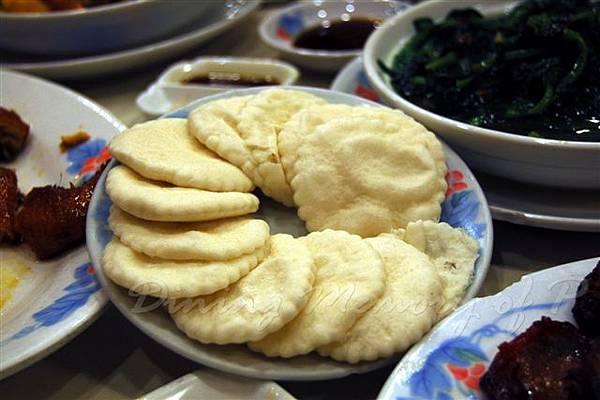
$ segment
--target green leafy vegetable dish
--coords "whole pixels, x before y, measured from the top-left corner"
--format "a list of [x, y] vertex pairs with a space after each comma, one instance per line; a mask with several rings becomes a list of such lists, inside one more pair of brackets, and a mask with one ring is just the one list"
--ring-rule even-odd
[[380, 67], [389, 77], [395, 91], [409, 101], [434, 113], [482, 127], [529, 136], [572, 141], [600, 142], [600, 2], [587, 0], [529, 0], [519, 4], [506, 14], [486, 19], [475, 9], [459, 9], [451, 11], [444, 20], [437, 24], [427, 17], [413, 21], [416, 33], [395, 57], [390, 67], [379, 62]]

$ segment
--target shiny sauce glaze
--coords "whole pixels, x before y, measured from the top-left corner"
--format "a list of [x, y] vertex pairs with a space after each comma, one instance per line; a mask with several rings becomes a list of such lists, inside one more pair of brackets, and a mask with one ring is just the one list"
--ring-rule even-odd
[[335, 21], [325, 21], [317, 26], [307, 29], [294, 39], [294, 47], [317, 50], [352, 50], [361, 49], [364, 45], [369, 36], [381, 22], [381, 20], [365, 18], [356, 18], [346, 21], [341, 20]]
[[191, 77], [181, 81], [182, 84], [198, 85], [221, 86], [260, 86], [277, 85], [281, 83], [274, 77], [270, 75], [259, 76], [247, 75], [234, 72], [211, 72]]

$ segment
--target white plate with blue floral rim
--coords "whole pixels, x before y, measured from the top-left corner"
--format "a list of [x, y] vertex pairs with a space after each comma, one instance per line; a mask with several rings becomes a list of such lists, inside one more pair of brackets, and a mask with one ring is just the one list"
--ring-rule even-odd
[[[160, 301], [145, 299], [116, 285], [106, 278], [100, 264], [102, 251], [113, 235], [107, 227], [108, 211], [112, 203], [105, 192], [105, 175], [117, 163], [113, 161], [100, 179], [93, 196], [88, 214], [87, 233], [87, 243], [93, 263], [98, 266], [98, 277], [106, 292], [117, 307], [130, 321], [155, 340], [179, 354], [199, 363], [226, 372], [253, 378], [273, 380], [318, 380], [338, 378], [352, 374], [366, 372], [397, 361], [398, 357], [353, 365], [337, 362], [314, 354], [288, 359], [269, 358], [253, 352], [241, 345], [222, 346], [201, 344], [188, 338], [184, 333], [178, 330], [166, 312], [160, 308]], [[493, 231], [491, 219], [485, 198], [475, 178], [461, 159], [445, 145], [448, 168], [449, 191], [443, 205], [442, 220], [456, 227], [461, 227], [480, 242], [480, 255], [475, 267], [475, 278], [465, 297], [465, 301], [475, 296], [484, 281], [491, 260]], [[297, 236], [307, 234], [303, 223], [298, 219], [295, 210], [281, 206], [267, 198], [261, 197], [261, 206], [257, 215], [269, 223], [272, 233], [284, 232]], [[381, 106], [358, 97], [325, 89], [289, 86], [288, 88], [305, 91], [321, 97], [332, 103]], [[218, 99], [257, 93], [265, 88], [251, 88], [231, 91], [213, 96], [203, 98], [165, 116], [173, 118], [186, 118], [189, 112], [201, 104]]]
[[473, 399], [484, 398], [479, 389], [479, 381], [496, 354], [498, 345], [511, 340], [523, 332], [534, 322], [546, 316], [558, 321], [574, 322], [572, 311], [579, 283], [593, 270], [600, 258], [594, 258], [566, 264], [524, 276], [521, 280], [496, 295], [472, 300], [464, 305], [443, 321], [418, 344], [411, 349], [397, 366], [379, 394], [378, 400], [435, 400], [464, 398]]
[[[0, 310], [0, 379], [10, 375], [51, 353], [74, 337], [92, 322], [107, 302], [107, 297], [101, 290], [84, 244], [59, 256], [45, 262], [37, 261], [32, 251], [25, 245], [16, 246], [2, 245], [0, 249], [0, 269], [4, 286], [13, 275], [19, 278], [18, 284]], [[20, 191], [26, 194], [32, 187], [52, 184], [64, 185], [90, 177], [99, 166], [110, 157], [105, 147], [109, 139], [125, 127], [111, 113], [89, 100], [67, 89], [49, 82], [18, 73], [2, 70], [0, 74], [0, 106], [16, 111], [31, 128], [29, 139], [24, 150], [14, 162], [0, 165], [15, 170]], [[62, 153], [59, 148], [61, 136], [84, 130], [91, 135], [91, 139]], [[5, 287], [1, 297], [9, 296], [9, 290]]]
[[[476, 173], [479, 180], [487, 197], [492, 215], [494, 219], [522, 225], [561, 230], [574, 231], [600, 232], [600, 209], [598, 205], [599, 191], [593, 190], [559, 190], [555, 188], [537, 187], [532, 191], [532, 186], [485, 174]], [[357, 57], [343, 68], [336, 77], [331, 86], [331, 90], [357, 95], [370, 100], [383, 103], [375, 90], [369, 83], [363, 68], [362, 57]]]

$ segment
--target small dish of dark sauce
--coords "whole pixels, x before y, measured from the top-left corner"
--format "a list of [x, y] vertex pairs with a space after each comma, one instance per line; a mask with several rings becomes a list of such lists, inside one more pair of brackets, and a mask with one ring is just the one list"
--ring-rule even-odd
[[372, 32], [381, 24], [381, 20], [366, 18], [354, 18], [347, 21], [342, 20], [332, 21], [325, 21], [317, 26], [312, 27], [304, 31], [294, 39], [293, 43], [295, 47], [314, 50], [327, 50], [332, 51], [355, 50], [361, 49]]
[[270, 75], [258, 76], [248, 75], [232, 72], [209, 72], [182, 80], [181, 83], [185, 85], [197, 85], [220, 86], [238, 86], [242, 87], [262, 86], [277, 85], [282, 84], [276, 78]]

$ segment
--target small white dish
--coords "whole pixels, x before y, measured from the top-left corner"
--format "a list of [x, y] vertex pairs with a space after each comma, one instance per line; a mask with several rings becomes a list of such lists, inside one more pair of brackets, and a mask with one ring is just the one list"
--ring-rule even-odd
[[[358, 373], [368, 372], [398, 360], [399, 355], [371, 362], [365, 362], [352, 365], [312, 354], [287, 359], [279, 358], [269, 358], [251, 351], [245, 345], [230, 345], [224, 346], [203, 344], [191, 339], [178, 329], [166, 311], [160, 308], [162, 301], [150, 298], [145, 304], [142, 298], [115, 284], [103, 274], [101, 259], [102, 252], [113, 236], [106, 223], [111, 202], [105, 191], [105, 181], [108, 171], [118, 164], [112, 160], [99, 180], [94, 192], [88, 214], [86, 230], [88, 248], [93, 261], [97, 267], [99, 279], [111, 300], [123, 315], [150, 337], [177, 353], [203, 365], [229, 373], [260, 379], [281, 380], [319, 380], [339, 378]], [[464, 301], [473, 298], [482, 286], [488, 271], [493, 250], [493, 228], [486, 200], [476, 179], [463, 161], [447, 146], [443, 145], [448, 169], [447, 179], [448, 189], [442, 208], [441, 220], [454, 227], [460, 227], [479, 242], [480, 251], [475, 266], [475, 276], [464, 297]], [[255, 214], [269, 223], [272, 234], [283, 233], [301, 236], [307, 233], [295, 210], [281, 205], [261, 196], [260, 210]], [[285, 88], [302, 91], [321, 97], [331, 103], [381, 106], [359, 97], [329, 90], [308, 87], [290, 86]], [[168, 118], [186, 118], [193, 109], [208, 102], [235, 96], [253, 95], [267, 87], [239, 89], [200, 99], [164, 116]]]
[[442, 20], [452, 9], [473, 7], [485, 15], [496, 15], [508, 11], [517, 3], [513, 0], [496, 0], [484, 2], [477, 0], [431, 0], [420, 4], [386, 22], [369, 37], [364, 49], [364, 65], [367, 77], [384, 102], [389, 105], [402, 110], [431, 129], [447, 141], [465, 160], [469, 165], [478, 170], [515, 181], [557, 187], [600, 190], [600, 143], [557, 140], [536, 138], [489, 129], [482, 128], [442, 116], [419, 107], [398, 95], [392, 88], [388, 78], [379, 67], [378, 62], [381, 61], [390, 66], [395, 56], [414, 34], [413, 20], [423, 17], [429, 17], [437, 21]]
[[570, 263], [524, 276], [521, 280], [496, 295], [472, 300], [444, 320], [419, 343], [412, 348], [393, 371], [378, 396], [378, 400], [393, 400], [402, 399], [419, 400], [442, 399], [485, 399], [479, 388], [479, 380], [497, 353], [499, 344], [509, 341], [526, 330], [535, 321], [546, 315], [556, 321], [574, 322], [572, 309], [579, 284], [592, 270], [600, 259], [595, 258]]
[[250, 379], [226, 374], [205, 368], [183, 376], [143, 396], [138, 400], [196, 400], [200, 399], [221, 400], [241, 399], [254, 400], [296, 400], [293, 396], [275, 382]]
[[[477, 177], [485, 193], [494, 219], [522, 225], [560, 230], [577, 231], [600, 232], [600, 191], [594, 190], [560, 190], [544, 187], [536, 187], [534, 191], [528, 185], [485, 174], [477, 173]], [[346, 66], [336, 77], [330, 89], [342, 92], [357, 95], [372, 101], [383, 102], [368, 80], [364, 70], [362, 57], [358, 57]]]
[[[61, 255], [45, 261], [38, 261], [32, 251], [25, 245], [16, 246], [2, 245], [0, 249], [0, 268], [18, 268], [24, 272], [10, 300], [5, 303], [0, 312], [0, 380], [45, 357], [68, 342], [95, 320], [108, 300], [97, 279], [85, 245], [78, 246]], [[114, 135], [125, 128], [111, 113], [90, 100], [59, 85], [21, 74], [8, 71], [0, 71], [0, 106], [14, 110], [30, 127], [30, 136], [23, 152], [11, 163], [1, 165], [15, 170], [19, 189], [26, 194], [33, 187], [51, 184], [64, 185], [77, 180], [79, 176], [92, 174], [110, 156], [105, 146]], [[61, 136], [84, 130], [93, 137], [89, 140], [61, 154], [59, 147]]]
[[289, 85], [293, 84], [299, 79], [299, 71], [293, 66], [287, 63], [267, 58], [214, 57], [201, 57], [191, 61], [184, 61], [171, 66], [161, 74], [157, 81], [149, 86], [136, 100], [138, 107], [148, 115], [157, 116], [181, 107], [196, 99], [229, 90], [244, 87], [240, 85], [188, 84], [181, 83], [192, 78], [212, 74], [237, 74], [241, 77], [265, 78], [272, 81], [272, 84]]
[[194, 22], [182, 32], [170, 38], [150, 44], [125, 50], [100, 55], [80, 57], [49, 57], [30, 56], [12, 53], [3, 53], [0, 59], [0, 68], [7, 68], [38, 75], [57, 80], [73, 80], [111, 74], [145, 66], [174, 57], [202, 44], [243, 22], [257, 10], [260, 5], [260, 0], [228, 0], [223, 2], [223, 7], [207, 15], [201, 20]]
[[293, 45], [294, 38], [308, 28], [340, 20], [347, 21], [353, 18], [366, 18], [384, 20], [397, 14], [408, 8], [409, 4], [401, 1], [391, 0], [376, 1], [372, 0], [340, 1], [324, 0], [313, 0], [300, 2], [278, 10], [267, 16], [259, 26], [259, 34], [262, 40], [270, 47], [280, 52], [283, 57], [300, 66], [313, 70], [327, 72], [335, 72], [361, 53], [363, 49], [338, 51], [316, 50], [299, 48]]

